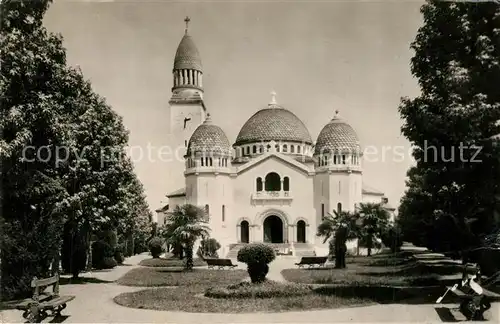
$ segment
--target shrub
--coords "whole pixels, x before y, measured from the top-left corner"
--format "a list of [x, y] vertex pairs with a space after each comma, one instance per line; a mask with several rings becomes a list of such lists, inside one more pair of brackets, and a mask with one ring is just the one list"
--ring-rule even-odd
[[123, 244], [119, 244], [115, 249], [114, 254], [114, 259], [116, 260], [117, 264], [123, 264], [125, 258], [124, 253], [125, 247]]
[[103, 259], [100, 269], [111, 269], [117, 266], [118, 264], [114, 257], [107, 257]]
[[403, 242], [400, 228], [396, 226], [390, 226], [388, 229], [383, 232], [381, 236], [382, 242], [385, 246], [390, 248], [392, 252], [396, 252], [399, 251], [400, 247], [401, 247]]
[[247, 264], [247, 270], [253, 284], [254, 283], [260, 283], [264, 281], [269, 269], [268, 263], [272, 262], [275, 258], [275, 254], [274, 250], [270, 247], [264, 244], [257, 243], [255, 244], [251, 244], [244, 247], [238, 252], [237, 260]]
[[149, 249], [153, 258], [159, 258], [163, 251], [163, 241], [158, 237], [154, 237], [148, 242]]
[[214, 238], [209, 238], [201, 241], [197, 252], [197, 256], [202, 259], [206, 257], [213, 258], [217, 258], [219, 257], [217, 252], [221, 247], [220, 243]]
[[282, 297], [303, 296], [312, 293], [312, 287], [308, 285], [289, 283], [282, 283], [271, 281], [265, 281], [259, 284], [253, 284], [249, 282], [243, 282], [225, 287], [214, 287], [208, 288], [205, 292], [205, 297], [225, 299], [259, 298], [271, 298]]
[[[98, 269], [109, 269], [110, 261], [105, 259], [114, 259], [114, 252], [110, 245], [103, 240], [99, 240], [92, 244], [92, 264], [93, 268]], [[116, 266], [116, 261], [115, 264], [113, 267]]]

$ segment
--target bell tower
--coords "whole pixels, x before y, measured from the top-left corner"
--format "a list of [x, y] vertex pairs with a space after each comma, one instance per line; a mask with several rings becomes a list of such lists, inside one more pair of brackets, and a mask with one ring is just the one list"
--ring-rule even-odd
[[203, 99], [203, 92], [202, 79], [203, 75], [201, 59], [199, 52], [192, 38], [188, 32], [190, 18], [186, 17], [184, 21], [186, 24], [185, 33], [179, 44], [176, 52], [172, 74], [173, 78], [172, 96], [169, 102], [170, 123], [170, 148], [172, 152], [172, 160], [169, 164], [169, 177], [168, 181], [169, 191], [177, 190], [185, 185], [184, 173], [185, 169], [185, 162], [184, 157], [191, 136], [197, 127], [203, 123], [206, 117], [206, 108]]

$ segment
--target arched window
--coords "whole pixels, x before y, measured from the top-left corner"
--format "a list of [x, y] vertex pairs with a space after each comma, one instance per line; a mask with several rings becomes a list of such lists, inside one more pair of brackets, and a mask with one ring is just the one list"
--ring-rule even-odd
[[333, 164], [338, 164], [338, 160], [337, 155], [334, 155], [333, 160]]
[[267, 147], [267, 152], [269, 152], [271, 148], [271, 145], [268, 144]]
[[342, 155], [342, 164], [346, 164], [346, 155]]
[[293, 153], [294, 153], [294, 149], [295, 147], [296, 146], [292, 145], [290, 147], [290, 152]]
[[213, 160], [210, 156], [209, 161], [209, 166], [213, 166]]
[[256, 191], [258, 192], [262, 191], [263, 187], [262, 178], [258, 177], [256, 180]]
[[275, 146], [275, 148], [276, 152], [280, 152], [280, 147], [277, 143]]
[[304, 221], [303, 220], [299, 220], [297, 223], [297, 237], [296, 241], [299, 243], [306, 243], [306, 225]]
[[268, 191], [280, 191], [281, 189], [281, 180], [280, 176], [276, 173], [274, 172], [270, 172], [272, 173], [268, 173], [265, 178], [265, 190]]
[[301, 153], [301, 146], [297, 146], [297, 153]]
[[248, 145], [246, 148], [246, 154], [247, 156], [250, 152], [250, 148]]
[[209, 206], [207, 203], [205, 206], [205, 214], [206, 220], [209, 220], [210, 216], [210, 213]]
[[321, 204], [321, 219], [324, 220], [325, 214], [325, 205], [323, 204]]
[[284, 177], [283, 182], [283, 190], [285, 191], [289, 191], [290, 187], [289, 189], [290, 184], [289, 181], [289, 177]]
[[204, 158], [203, 157], [199, 160], [201, 160], [201, 166], [204, 166]]
[[254, 154], [257, 153], [257, 146], [254, 145], [253, 148], [253, 152]]
[[288, 152], [288, 148], [286, 144], [284, 144], [283, 147], [283, 152], [286, 153]]
[[337, 213], [339, 213], [339, 215], [342, 211], [342, 204], [339, 202], [337, 205]]
[[225, 222], [225, 205], [222, 205], [222, 222]]
[[264, 147], [265, 146], [260, 146], [259, 149], [259, 153], [263, 153]]

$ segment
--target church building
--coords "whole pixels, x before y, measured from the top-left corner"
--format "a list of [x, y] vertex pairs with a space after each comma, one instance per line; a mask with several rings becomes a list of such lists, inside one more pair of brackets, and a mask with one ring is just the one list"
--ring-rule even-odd
[[204, 103], [203, 70], [200, 54], [187, 28], [190, 19], [186, 17], [186, 31], [177, 49], [174, 62], [172, 95], [169, 103], [171, 145], [178, 151], [179, 161], [169, 162], [170, 175], [168, 182], [178, 185], [178, 189], [168, 194], [168, 205], [158, 210], [158, 223], [162, 224], [166, 214], [178, 205], [189, 203], [206, 209], [211, 234], [222, 246], [219, 256], [224, 257], [234, 257], [243, 244], [253, 242], [266, 242], [298, 256], [324, 254], [326, 248], [322, 238], [316, 236], [316, 230], [323, 217], [334, 210], [354, 211], [360, 202], [382, 203], [391, 210], [383, 193], [369, 186], [363, 180], [362, 151], [356, 131], [336, 113], [320, 132], [315, 142], [305, 125], [293, 112], [278, 104], [273, 92], [270, 102], [254, 114], [242, 126], [235, 140], [231, 142], [223, 131], [211, 117]]

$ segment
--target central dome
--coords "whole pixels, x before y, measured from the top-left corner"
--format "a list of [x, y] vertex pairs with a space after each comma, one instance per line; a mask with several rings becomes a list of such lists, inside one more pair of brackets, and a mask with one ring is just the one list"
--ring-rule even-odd
[[278, 105], [269, 105], [268, 108], [260, 110], [250, 117], [240, 130], [234, 145], [238, 145], [258, 142], [279, 141], [286, 141], [297, 142], [307, 144], [312, 144], [312, 139], [307, 129], [302, 121], [294, 114], [288, 110]]

